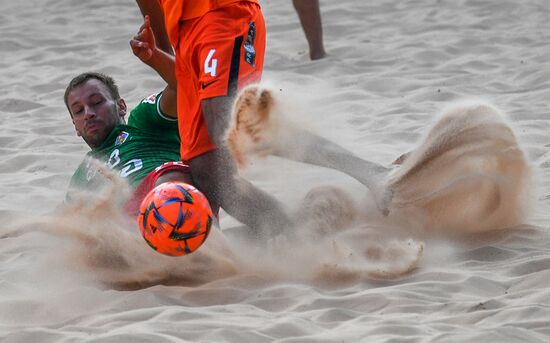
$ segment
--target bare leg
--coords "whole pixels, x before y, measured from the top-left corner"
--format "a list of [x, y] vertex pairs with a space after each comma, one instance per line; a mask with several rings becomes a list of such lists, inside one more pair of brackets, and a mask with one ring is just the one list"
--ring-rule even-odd
[[213, 206], [221, 206], [227, 213], [262, 235], [275, 235], [289, 228], [293, 227], [293, 223], [281, 204], [272, 196], [256, 187], [246, 180], [238, 176], [236, 165], [226, 146], [223, 137], [229, 121], [229, 104], [232, 99], [227, 96], [202, 100], [203, 113], [210, 136], [219, 148], [194, 158], [189, 161], [194, 183], [207, 197]]
[[227, 160], [227, 150], [222, 147], [194, 158], [189, 163], [192, 171], [195, 184], [208, 198], [213, 207], [221, 206], [227, 213], [254, 230], [257, 235], [264, 236], [274, 236], [293, 226], [292, 222], [280, 203], [270, 195], [256, 187], [246, 180], [236, 175], [234, 167]]
[[293, 139], [284, 141], [282, 145], [278, 146], [274, 151], [274, 155], [310, 164], [338, 170], [354, 178], [366, 186], [371, 192], [379, 208], [384, 214], [388, 214], [388, 206], [391, 199], [391, 194], [390, 190], [386, 188], [384, 183], [387, 175], [391, 169], [385, 167], [376, 163], [366, 160], [360, 158], [341, 146], [322, 137], [294, 126], [288, 133]]
[[387, 208], [391, 199], [391, 191], [385, 187], [385, 179], [390, 169], [373, 162], [362, 159], [335, 143], [315, 134], [300, 128], [285, 120], [272, 111], [275, 101], [270, 91], [256, 86], [250, 86], [241, 93], [235, 103], [233, 115], [227, 135], [227, 144], [235, 160], [242, 166], [246, 163], [247, 154], [253, 153], [261, 155], [273, 154], [289, 159], [338, 170], [347, 174], [367, 186], [372, 193], [379, 208], [383, 213], [387, 215]]
[[321, 18], [318, 0], [293, 0], [293, 4], [298, 15], [307, 40], [308, 42], [311, 61], [312, 60], [320, 59], [326, 56], [323, 43], [323, 36]]
[[167, 171], [162, 174], [157, 180], [155, 184], [155, 186], [157, 186], [163, 183], [168, 182], [173, 182], [178, 181], [187, 183], [192, 185], [193, 184], [192, 179], [190, 174], [181, 172], [182, 171]]

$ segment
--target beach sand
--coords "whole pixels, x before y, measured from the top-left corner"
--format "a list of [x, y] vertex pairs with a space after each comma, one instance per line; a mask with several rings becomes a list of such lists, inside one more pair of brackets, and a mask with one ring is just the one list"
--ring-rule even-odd
[[[330, 185], [350, 194], [367, 220], [348, 232], [299, 243], [284, 239], [255, 242], [240, 238], [240, 223], [221, 212], [221, 231], [214, 231], [200, 250], [190, 256], [175, 258], [159, 255], [147, 246], [135, 225], [116, 215], [107, 193], [89, 201], [93, 209], [52, 213], [63, 201], [69, 178], [89, 148], [75, 133], [63, 101], [63, 92], [71, 77], [88, 70], [106, 72], [116, 79], [129, 107], [164, 87], [159, 77], [132, 55], [128, 42], [142, 22], [135, 2], [33, 0], [16, 2], [2, 1], [0, 49], [0, 114], [3, 119], [0, 134], [0, 342], [517, 342], [549, 342], [550, 336], [550, 116], [548, 104], [550, 97], [550, 6], [540, 0], [504, 1], [321, 1], [327, 58], [309, 62], [306, 42], [290, 0], [261, 0], [269, 33], [263, 84], [271, 88], [286, 108], [285, 116], [370, 160], [389, 166], [397, 157], [419, 145], [443, 110], [463, 101], [490, 103], [504, 113], [532, 170], [532, 192], [513, 205], [525, 209], [511, 228], [498, 222], [481, 233], [462, 236], [420, 233], [418, 222], [392, 221], [395, 211], [386, 218], [379, 214], [366, 188], [342, 173], [276, 158], [257, 160], [243, 175], [296, 211], [302, 198], [314, 187]], [[470, 232], [478, 224], [469, 218], [454, 231]], [[400, 232], [388, 230], [382, 239], [375, 234], [397, 224]], [[367, 247], [371, 255], [356, 256]], [[386, 276], [388, 270], [405, 271]]]

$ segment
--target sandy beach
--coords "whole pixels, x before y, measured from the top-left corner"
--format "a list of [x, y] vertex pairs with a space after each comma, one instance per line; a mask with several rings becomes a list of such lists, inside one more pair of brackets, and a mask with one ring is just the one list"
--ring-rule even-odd
[[[374, 1], [320, 1], [327, 58], [310, 62], [306, 42], [291, 0], [261, 0], [268, 32], [263, 84], [275, 92], [289, 119], [346, 147], [363, 158], [388, 166], [399, 156], [420, 144], [441, 112], [461, 102], [489, 103], [502, 112], [532, 172], [532, 192], [507, 207], [522, 220], [510, 227], [503, 224], [464, 236], [419, 233], [423, 227], [395, 211], [386, 218], [378, 212], [367, 189], [355, 180], [339, 172], [273, 157], [256, 161], [242, 175], [296, 211], [305, 195], [316, 186], [331, 185], [353, 196], [365, 221], [350, 231], [302, 244], [281, 240], [253, 242], [240, 237], [240, 224], [222, 211], [220, 227], [195, 254], [176, 258], [159, 255], [147, 246], [135, 225], [118, 215], [112, 206], [96, 206], [90, 210], [54, 212], [64, 199], [70, 177], [89, 148], [75, 132], [62, 97], [70, 78], [84, 71], [101, 71], [114, 77], [129, 107], [164, 87], [161, 78], [132, 55], [128, 42], [142, 23], [135, 1], [0, 1], [3, 10], [0, 16], [0, 114], [3, 118], [0, 133], [0, 342], [521, 342], [550, 342], [550, 333], [550, 29], [550, 6], [543, 0]], [[472, 217], [454, 231], [473, 232]], [[391, 269], [405, 271], [387, 278], [381, 272]], [[384, 239], [373, 241], [370, 234], [384, 231]], [[353, 254], [366, 248], [370, 253], [359, 257]], [[398, 235], [385, 230], [399, 225]], [[504, 193], [503, 203], [517, 195]], [[372, 258], [374, 248], [382, 257]]]

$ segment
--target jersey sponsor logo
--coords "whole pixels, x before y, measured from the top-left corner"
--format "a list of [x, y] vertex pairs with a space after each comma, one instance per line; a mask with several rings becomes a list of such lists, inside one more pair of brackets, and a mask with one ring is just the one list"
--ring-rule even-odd
[[122, 131], [117, 137], [115, 140], [115, 146], [121, 145], [122, 144], [126, 141], [129, 136], [129, 133], [125, 131]]
[[158, 94], [153, 94], [142, 100], [142, 103], [154, 104], [156, 103], [157, 95]]
[[216, 51], [216, 49], [211, 49], [208, 54], [204, 62], [204, 72], [205, 74], [209, 74], [213, 77], [215, 77], [216, 76], [218, 59], [213, 58], [213, 56]]
[[255, 59], [256, 53], [254, 47], [245, 43], [244, 48], [244, 56], [245, 62], [253, 66], [255, 65]]
[[244, 61], [252, 66], [255, 66], [255, 60], [256, 52], [254, 46], [254, 42], [256, 33], [256, 29], [254, 21], [249, 24], [249, 28], [245, 44], [244, 45]]

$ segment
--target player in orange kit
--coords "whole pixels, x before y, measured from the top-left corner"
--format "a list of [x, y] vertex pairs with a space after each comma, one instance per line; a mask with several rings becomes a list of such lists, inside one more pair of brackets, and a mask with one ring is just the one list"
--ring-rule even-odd
[[[259, 82], [262, 74], [265, 46], [265, 24], [258, 0], [157, 0], [137, 0], [143, 14], [147, 14], [153, 18], [164, 18], [165, 29], [176, 55], [177, 105], [182, 161], [189, 165], [194, 183], [208, 198], [213, 207], [221, 206], [228, 213], [246, 225], [258, 231], [271, 232], [293, 227], [293, 222], [277, 200], [238, 175], [236, 166], [225, 142], [225, 137], [231, 115], [231, 108], [238, 91], [248, 84]], [[377, 177], [387, 169], [377, 165], [373, 169]], [[153, 30], [160, 24], [152, 22]]]

